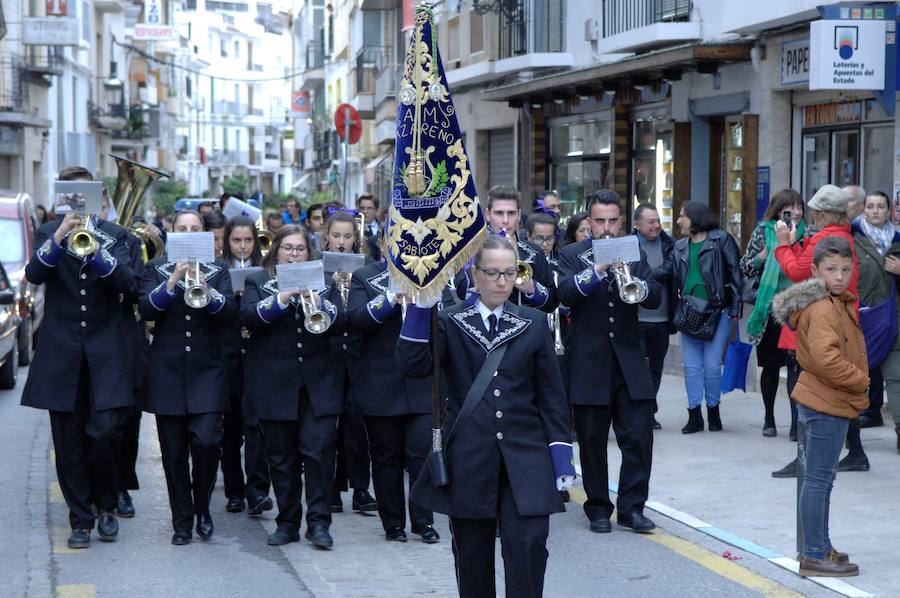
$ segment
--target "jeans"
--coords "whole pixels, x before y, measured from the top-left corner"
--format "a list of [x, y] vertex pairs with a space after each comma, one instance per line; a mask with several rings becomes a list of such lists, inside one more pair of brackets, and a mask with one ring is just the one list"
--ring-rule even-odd
[[840, 455], [848, 429], [849, 419], [825, 414], [799, 404], [797, 406], [799, 419], [806, 427], [805, 452], [800, 455], [804, 463], [804, 473], [800, 494], [799, 514], [803, 540], [801, 555], [823, 560], [831, 547], [828, 522], [829, 518], [830, 498]]
[[723, 312], [719, 319], [714, 337], [707, 341], [682, 333], [680, 334], [686, 392], [688, 396], [688, 407], [692, 409], [700, 406], [703, 401], [704, 395], [707, 407], [717, 407], [720, 401], [723, 358], [723, 351], [733, 325], [737, 325]]

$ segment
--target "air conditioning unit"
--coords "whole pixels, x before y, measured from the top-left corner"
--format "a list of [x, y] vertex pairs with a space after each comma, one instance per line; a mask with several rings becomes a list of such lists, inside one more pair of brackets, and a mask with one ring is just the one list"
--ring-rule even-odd
[[592, 42], [600, 41], [600, 20], [596, 17], [585, 19], [585, 41]]

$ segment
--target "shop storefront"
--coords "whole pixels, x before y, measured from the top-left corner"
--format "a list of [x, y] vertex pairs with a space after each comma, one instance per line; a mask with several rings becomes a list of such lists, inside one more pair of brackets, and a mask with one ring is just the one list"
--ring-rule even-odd
[[800, 143], [802, 195], [806, 198], [811, 197], [820, 186], [830, 183], [840, 186], [860, 185], [868, 192], [879, 190], [890, 195], [893, 179], [894, 122], [874, 99], [857, 100], [802, 106], [802, 127]]
[[631, 178], [630, 182], [631, 200], [628, 210], [630, 216], [638, 204], [647, 203], [654, 205], [659, 213], [663, 230], [671, 235], [677, 214], [674, 213], [674, 178], [675, 174], [674, 145], [674, 127], [667, 104], [655, 107], [643, 107], [633, 111], [631, 126]]
[[562, 204], [562, 217], [566, 218], [585, 208], [585, 198], [595, 191], [609, 187], [610, 173], [610, 161], [612, 145], [611, 134], [611, 113], [607, 110], [593, 113], [554, 118], [548, 121], [549, 152], [549, 178], [550, 187], [559, 193]]

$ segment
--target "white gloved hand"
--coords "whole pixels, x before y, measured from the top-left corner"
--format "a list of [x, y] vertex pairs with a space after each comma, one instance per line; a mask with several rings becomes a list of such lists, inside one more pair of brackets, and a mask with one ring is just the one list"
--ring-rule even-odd
[[575, 477], [568, 475], [559, 476], [556, 480], [556, 486], [558, 491], [567, 490], [572, 487]]

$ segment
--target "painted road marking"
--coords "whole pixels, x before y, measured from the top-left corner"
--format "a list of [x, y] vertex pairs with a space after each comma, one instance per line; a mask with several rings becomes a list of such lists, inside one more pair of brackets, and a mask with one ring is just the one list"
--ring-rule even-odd
[[57, 526], [52, 527], [52, 552], [55, 554], [74, 554], [82, 552], [88, 552], [84, 549], [73, 549], [68, 547], [67, 540], [72, 530]]
[[[799, 569], [799, 562], [767, 548], [713, 526], [706, 522], [656, 501], [648, 500], [645, 504], [646, 508], [682, 523], [696, 530], [761, 558], [765, 559], [774, 564], [797, 574]], [[805, 579], [850, 598], [876, 598], [871, 593], [856, 587], [840, 579], [820, 577], [809, 577]], [[583, 490], [572, 487], [569, 494], [578, 502], [582, 504], [586, 501], [586, 495]], [[609, 491], [617, 493], [617, 482], [609, 481]], [[575, 464], [577, 476], [582, 476], [580, 464]]]
[[96, 598], [96, 586], [91, 584], [69, 584], [65, 585], [61, 585], [56, 587], [56, 594], [57, 598]]
[[64, 503], [64, 499], [59, 482], [54, 480], [49, 483], [48, 494], [48, 499], [51, 504], [60, 504]]

